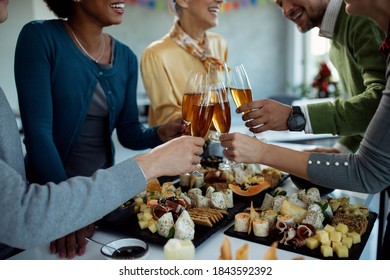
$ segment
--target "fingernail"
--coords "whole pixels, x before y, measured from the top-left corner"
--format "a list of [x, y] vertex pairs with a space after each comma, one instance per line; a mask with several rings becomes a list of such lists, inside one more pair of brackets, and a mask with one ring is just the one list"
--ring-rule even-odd
[[82, 248], [80, 248], [78, 252], [79, 256], [81, 256], [85, 254], [86, 248], [84, 247]]
[[75, 257], [76, 253], [73, 249], [72, 251], [69, 251], [67, 257], [69, 259], [73, 259]]

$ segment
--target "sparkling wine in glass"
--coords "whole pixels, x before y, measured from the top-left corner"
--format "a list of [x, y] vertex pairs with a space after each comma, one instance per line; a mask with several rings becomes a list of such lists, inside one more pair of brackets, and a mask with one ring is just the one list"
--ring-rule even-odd
[[209, 130], [212, 121], [215, 105], [211, 99], [211, 91], [207, 85], [203, 87], [203, 92], [199, 96], [199, 97], [193, 105], [192, 107], [191, 126], [191, 132], [192, 136], [202, 137], [204, 138]]
[[[222, 82], [218, 82], [210, 85], [209, 89], [214, 100], [214, 106], [213, 123], [219, 135], [230, 132], [231, 122], [231, 112], [229, 100], [228, 95], [225, 84]], [[230, 170], [238, 164], [225, 158], [223, 162], [219, 166], [219, 170]]]
[[251, 85], [250, 84], [248, 76], [244, 67], [242, 63], [240, 65], [233, 67], [230, 72], [230, 79], [231, 77], [230, 84], [230, 89], [232, 96], [233, 100], [237, 107], [239, 107], [242, 105], [253, 101]]
[[192, 114], [194, 104], [198, 103], [201, 95], [207, 83], [207, 74], [198, 72], [191, 72], [187, 80], [182, 101], [182, 116], [185, 123], [188, 127], [191, 123]]
[[224, 82], [218, 82], [210, 85], [210, 89], [214, 105], [213, 123], [217, 132], [221, 133], [228, 133], [230, 129], [231, 123], [231, 115], [230, 104], [228, 98], [228, 96]]
[[[209, 64], [208, 73], [208, 79], [210, 84], [214, 84], [215, 85], [219, 83], [222, 83], [225, 87], [225, 91], [227, 94], [229, 90], [228, 86], [229, 82], [228, 70], [227, 65], [225, 62], [220, 63], [218, 62], [213, 62]], [[213, 121], [213, 125], [216, 130], [211, 133], [210, 132], [209, 138], [210, 140], [215, 142], [219, 142], [219, 137], [221, 132], [219, 131], [217, 127], [218, 125], [217, 121], [218, 121], [216, 113], [216, 109], [214, 112]], [[212, 97], [213, 101], [214, 102], [215, 102], [215, 98]]]
[[[253, 101], [252, 90], [247, 73], [243, 64], [234, 67], [229, 71], [230, 83], [230, 89], [232, 96], [233, 100], [237, 107], [239, 107], [242, 105]], [[268, 141], [264, 138], [260, 138], [260, 140], [264, 142]], [[257, 136], [252, 132], [249, 133], [254, 137]], [[243, 113], [247, 113], [250, 111], [246, 111]]]

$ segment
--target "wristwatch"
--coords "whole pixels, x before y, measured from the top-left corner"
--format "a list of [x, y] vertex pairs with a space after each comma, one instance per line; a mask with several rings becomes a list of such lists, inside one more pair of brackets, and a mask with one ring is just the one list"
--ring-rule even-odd
[[304, 130], [306, 124], [306, 120], [299, 106], [292, 106], [292, 109], [291, 114], [287, 122], [288, 129], [291, 131], [300, 131]]

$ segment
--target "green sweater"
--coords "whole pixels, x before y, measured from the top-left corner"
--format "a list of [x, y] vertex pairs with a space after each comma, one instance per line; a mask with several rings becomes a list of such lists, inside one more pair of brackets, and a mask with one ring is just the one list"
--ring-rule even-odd
[[379, 29], [373, 21], [365, 17], [348, 15], [345, 11], [344, 3], [341, 7], [336, 24], [330, 52], [330, 59], [339, 73], [341, 83], [347, 93], [349, 98], [346, 100], [340, 98], [333, 102], [324, 102], [317, 104], [312, 104], [308, 105], [308, 110], [313, 131], [314, 134], [327, 133], [342, 135], [339, 142], [355, 152], [359, 147], [363, 135], [368, 125], [376, 110], [385, 87], [385, 81], [386, 61], [384, 56], [379, 52], [379, 48], [386, 35]]

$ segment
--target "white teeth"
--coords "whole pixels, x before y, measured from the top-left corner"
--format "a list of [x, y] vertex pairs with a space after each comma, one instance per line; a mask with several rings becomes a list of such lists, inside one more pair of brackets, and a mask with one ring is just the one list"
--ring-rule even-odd
[[124, 3], [116, 3], [112, 4], [109, 6], [115, 9], [122, 9], [126, 6], [125, 5]]
[[295, 16], [291, 19], [295, 21], [296, 19], [300, 17], [303, 13], [304, 12], [302, 12], [295, 14]]

